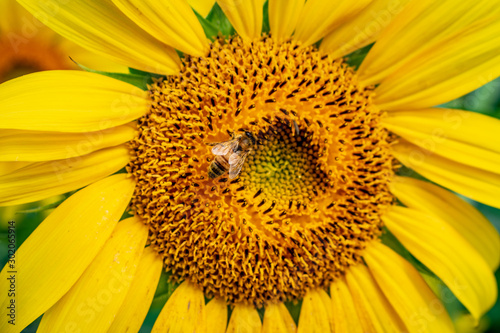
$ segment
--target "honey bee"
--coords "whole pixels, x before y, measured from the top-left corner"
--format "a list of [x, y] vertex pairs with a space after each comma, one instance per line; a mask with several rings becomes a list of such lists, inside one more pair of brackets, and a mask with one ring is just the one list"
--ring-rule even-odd
[[240, 131], [241, 133], [235, 135], [234, 133], [231, 140], [223, 142], [210, 144], [208, 145], [213, 145], [212, 152], [215, 156], [215, 157], [208, 169], [208, 175], [210, 179], [213, 179], [221, 176], [229, 170], [229, 178], [232, 179], [236, 178], [240, 172], [247, 156], [256, 144], [256, 139], [252, 133], [247, 131]]

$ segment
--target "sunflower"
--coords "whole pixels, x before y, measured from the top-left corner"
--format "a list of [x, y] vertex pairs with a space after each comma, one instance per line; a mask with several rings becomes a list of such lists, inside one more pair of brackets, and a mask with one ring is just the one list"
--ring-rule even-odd
[[[348, 1], [292, 0], [219, 1], [215, 6], [209, 1], [48, 1], [20, 0], [23, 6], [61, 35], [102, 56], [134, 69], [127, 82], [95, 73], [68, 71], [39, 72], [0, 85], [2, 140], [1, 158], [7, 171], [0, 178], [0, 204], [20, 204], [79, 189], [51, 213], [30, 236], [0, 273], [0, 290], [13, 290], [14, 296], [1, 293], [1, 307], [9, 311], [0, 324], [1, 332], [18, 332], [43, 314], [38, 331], [138, 331], [147, 313], [163, 270], [176, 286], [153, 326], [154, 332], [450, 332], [455, 330], [444, 305], [432, 290], [432, 280], [442, 281], [477, 321], [496, 302], [497, 292], [494, 274], [500, 260], [500, 237], [492, 225], [470, 204], [452, 192], [500, 209], [500, 120], [462, 110], [435, 107], [478, 88], [500, 74], [500, 8], [497, 1]], [[358, 67], [351, 62], [360, 48], [371, 49]], [[298, 321], [291, 313], [299, 309]]]
[[0, 60], [0, 83], [21, 75], [37, 71], [61, 69], [77, 69], [77, 65], [69, 59], [70, 54], [75, 61], [94, 69], [110, 71], [125, 71], [126, 67], [97, 56], [93, 53], [62, 37], [44, 25], [14, 0], [0, 0], [0, 49], [2, 53]]

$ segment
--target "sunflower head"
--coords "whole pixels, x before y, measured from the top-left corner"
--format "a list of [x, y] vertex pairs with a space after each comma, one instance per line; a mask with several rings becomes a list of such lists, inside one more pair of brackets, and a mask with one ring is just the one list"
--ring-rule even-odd
[[[293, 41], [278, 43], [270, 36], [246, 41], [239, 37], [214, 40], [206, 57], [185, 56], [180, 74], [155, 83], [148, 88], [153, 102], [151, 111], [139, 121], [138, 135], [129, 145], [133, 158], [127, 170], [136, 177], [138, 183], [131, 207], [149, 226], [151, 243], [164, 259], [164, 264], [177, 280], [188, 280], [201, 286], [207, 294], [221, 297], [232, 303], [246, 302], [261, 306], [267, 302], [301, 298], [311, 288], [324, 287], [342, 275], [348, 267], [361, 262], [361, 254], [367, 243], [380, 235], [382, 224], [380, 216], [392, 200], [387, 184], [393, 173], [388, 132], [379, 125], [381, 113], [372, 102], [373, 89], [360, 87], [353, 69], [340, 60], [333, 59], [312, 46], [304, 47]], [[256, 144], [243, 144], [234, 136], [242, 130], [257, 138]], [[235, 179], [230, 179], [231, 169], [236, 163], [242, 168]], [[230, 149], [214, 155], [213, 142]], [[219, 170], [218, 177], [208, 177], [214, 162]]]

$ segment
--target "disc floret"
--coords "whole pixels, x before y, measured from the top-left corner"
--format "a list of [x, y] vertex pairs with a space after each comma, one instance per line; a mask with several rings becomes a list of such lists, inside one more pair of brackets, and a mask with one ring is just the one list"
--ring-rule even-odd
[[[348, 267], [359, 262], [365, 244], [380, 235], [382, 223], [379, 216], [392, 201], [387, 185], [392, 173], [388, 133], [379, 125], [380, 111], [372, 104], [372, 89], [359, 86], [354, 71], [341, 60], [335, 60], [311, 47], [302, 47], [294, 42], [277, 43], [270, 38], [247, 41], [238, 38], [214, 41], [207, 57], [185, 57], [180, 75], [156, 82], [149, 88], [153, 105], [150, 112], [139, 121], [139, 134], [130, 145], [132, 161], [128, 168], [139, 182], [132, 203], [132, 210], [150, 226], [150, 244], [163, 256], [165, 266], [176, 280], [186, 279], [201, 286], [207, 294], [221, 296], [231, 303], [248, 302], [260, 306], [268, 301], [300, 298], [308, 289], [326, 285], [343, 274]], [[242, 129], [255, 134], [259, 142], [248, 156], [238, 178], [231, 180], [226, 174], [211, 180], [206, 173], [214, 157], [208, 144], [229, 140], [234, 132]]]

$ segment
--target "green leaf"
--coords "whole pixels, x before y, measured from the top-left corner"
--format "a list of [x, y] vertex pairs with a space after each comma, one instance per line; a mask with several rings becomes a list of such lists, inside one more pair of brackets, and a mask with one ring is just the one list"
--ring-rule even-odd
[[220, 31], [223, 36], [229, 37], [235, 34], [235, 30], [229, 21], [220, 7], [216, 2], [215, 4], [210, 12], [207, 16], [206, 19], [209, 23], [219, 31]]
[[210, 40], [214, 41], [217, 36], [218, 36], [219, 32], [218, 28], [203, 17], [195, 11], [194, 11], [202, 27], [207, 38], [211, 39]]
[[428, 181], [430, 181], [428, 179], [419, 174], [415, 171], [413, 169], [409, 168], [404, 165], [403, 165], [396, 170], [396, 175], [405, 177], [409, 177], [421, 180]]
[[301, 298], [300, 300], [292, 301], [288, 301], [284, 303], [294, 321], [296, 325], [298, 325], [302, 303], [303, 302]]
[[139, 71], [140, 70], [129, 69], [130, 73], [115, 73], [107, 72], [91, 69], [83, 65], [78, 63], [71, 59], [75, 64], [85, 71], [95, 73], [113, 78], [121, 81], [126, 82], [139, 88], [143, 90], [147, 90], [148, 86], [146, 85], [153, 83], [152, 77], [161, 77], [160, 75]]
[[269, 16], [268, 9], [268, 1], [265, 1], [263, 8], [263, 18], [262, 33], [264, 33], [269, 34], [270, 30]]
[[353, 52], [346, 56], [345, 57], [346, 63], [357, 70], [366, 56], [369, 51], [374, 44], [373, 43], [371, 44], [366, 46]]
[[138, 75], [148, 77], [153, 77], [157, 78], [164, 77], [164, 75], [147, 72], [140, 70], [132, 68], [129, 68], [129, 72], [134, 75]]
[[152, 304], [152, 307], [157, 307], [161, 308], [167, 301], [173, 293], [178, 286], [179, 285], [170, 281], [171, 271], [162, 273], [160, 277]]
[[154, 83], [153, 79], [157, 79], [165, 77], [164, 75], [157, 74], [143, 71], [132, 68], [129, 68], [129, 73], [130, 71], [131, 75], [138, 76], [142, 78], [142, 86], [138, 85], [135, 85], [138, 87], [144, 90], [148, 90], [148, 85]]
[[65, 201], [67, 197], [63, 197], [62, 199], [58, 200], [57, 201], [46, 205], [34, 207], [35, 208], [24, 209], [16, 211], [16, 214], [29, 214], [42, 212], [50, 209], [55, 208], [64, 201]]
[[478, 112], [493, 117], [500, 118], [500, 79], [496, 79], [475, 90], [465, 95], [447, 103], [440, 105], [443, 107], [467, 110]]

